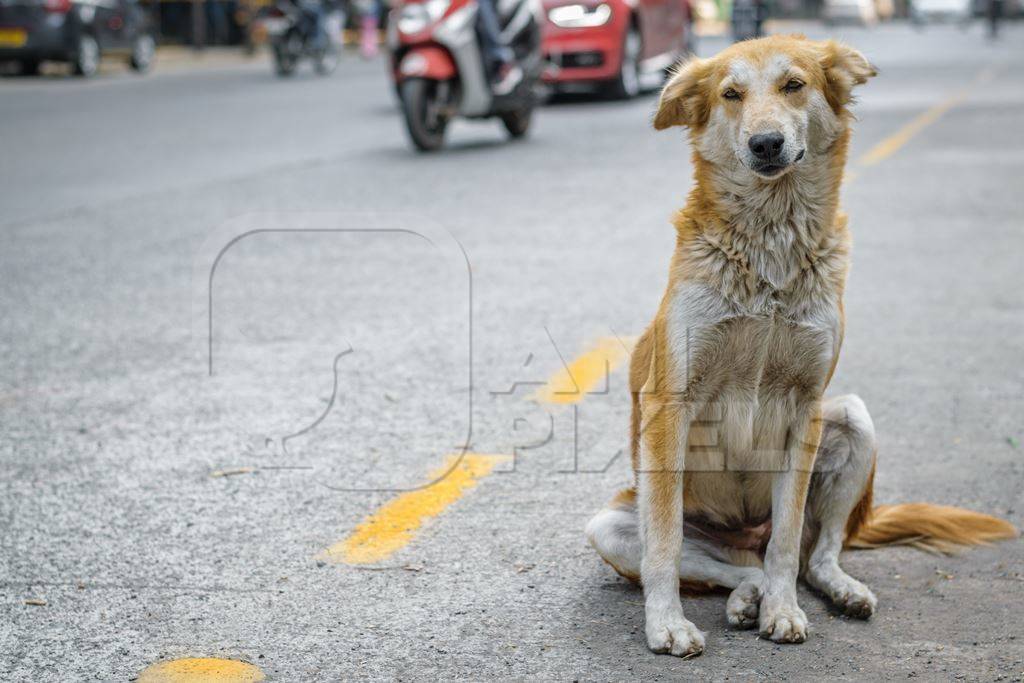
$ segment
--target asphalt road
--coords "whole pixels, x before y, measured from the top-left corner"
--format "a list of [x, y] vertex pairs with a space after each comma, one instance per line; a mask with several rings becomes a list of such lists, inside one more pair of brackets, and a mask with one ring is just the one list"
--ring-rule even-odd
[[[0, 85], [0, 679], [7, 681], [131, 680], [154, 663], [186, 657], [219, 657], [252, 662], [271, 680], [404, 679], [630, 680], [791, 678], [1015, 680], [1024, 676], [1024, 549], [1018, 540], [949, 559], [901, 549], [846, 554], [845, 567], [875, 590], [881, 605], [871, 622], [850, 622], [802, 589], [813, 634], [803, 646], [778, 646], [725, 628], [724, 593], [685, 598], [686, 615], [709, 634], [707, 654], [688, 662], [646, 651], [640, 590], [614, 575], [584, 543], [583, 524], [630, 475], [625, 457], [628, 404], [621, 363], [578, 403], [536, 401], [536, 387], [587, 350], [638, 334], [658, 305], [674, 238], [668, 219], [690, 188], [689, 153], [682, 133], [651, 130], [652, 95], [626, 104], [580, 99], [544, 107], [528, 140], [508, 145], [497, 123], [458, 123], [443, 154], [422, 157], [410, 151], [382, 64], [349, 59], [326, 81], [307, 73], [282, 82], [264, 62], [135, 77], [6, 79]], [[1020, 283], [1024, 231], [1024, 26], [1012, 26], [995, 46], [973, 28], [839, 30], [879, 66], [882, 75], [861, 91], [851, 165], [856, 177], [842, 191], [856, 243], [847, 294], [847, 337], [832, 392], [858, 392], [872, 413], [881, 441], [876, 501], [926, 500], [968, 506], [1024, 523], [1024, 295]], [[400, 494], [423, 484], [466, 441], [473, 454], [517, 454], [467, 474], [466, 486]], [[394, 547], [363, 564], [347, 563], [344, 542], [373, 514]], [[390, 527], [433, 506], [438, 514], [405, 535]]]

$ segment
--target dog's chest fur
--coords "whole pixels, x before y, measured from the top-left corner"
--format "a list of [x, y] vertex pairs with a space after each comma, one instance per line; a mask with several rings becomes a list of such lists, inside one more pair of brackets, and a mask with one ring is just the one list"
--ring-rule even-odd
[[759, 523], [771, 515], [771, 472], [785, 465], [787, 433], [802, 409], [822, 391], [841, 340], [840, 299], [847, 266], [848, 250], [844, 225], [822, 225], [822, 216], [804, 205], [771, 198], [779, 205], [773, 210], [749, 211], [749, 220], [695, 233], [680, 242], [676, 257], [683, 277], [674, 280], [665, 312], [669, 345], [678, 382], [689, 385], [696, 378], [708, 403], [691, 427], [686, 464], [686, 508], [718, 524]]

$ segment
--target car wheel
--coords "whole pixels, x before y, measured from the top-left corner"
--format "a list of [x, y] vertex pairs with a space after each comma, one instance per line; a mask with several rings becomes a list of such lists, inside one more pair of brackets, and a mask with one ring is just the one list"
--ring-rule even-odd
[[80, 37], [77, 48], [72, 61], [74, 72], [77, 75], [85, 77], [91, 77], [98, 71], [100, 60], [100, 48], [95, 38], [87, 34], [85, 34]]
[[154, 38], [149, 33], [144, 33], [137, 36], [133, 42], [129, 63], [132, 69], [139, 73], [144, 73], [148, 71], [152, 64], [155, 55], [156, 45]]
[[626, 32], [623, 41], [622, 55], [619, 72], [615, 79], [609, 84], [608, 93], [611, 97], [618, 99], [629, 99], [635, 97], [640, 92], [640, 58], [642, 47], [642, 39], [638, 29], [634, 26], [630, 25]]

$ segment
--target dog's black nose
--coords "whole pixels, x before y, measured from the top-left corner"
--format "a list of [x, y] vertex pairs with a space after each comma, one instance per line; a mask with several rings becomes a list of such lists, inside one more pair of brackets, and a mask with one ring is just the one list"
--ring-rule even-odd
[[765, 160], [770, 160], [777, 156], [782, 150], [785, 140], [784, 136], [778, 133], [757, 134], [750, 138], [748, 144], [751, 151], [758, 159]]

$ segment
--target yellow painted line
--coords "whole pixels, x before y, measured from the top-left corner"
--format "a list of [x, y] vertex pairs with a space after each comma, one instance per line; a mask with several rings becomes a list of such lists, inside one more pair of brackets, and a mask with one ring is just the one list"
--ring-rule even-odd
[[860, 158], [858, 163], [862, 166], [868, 167], [878, 163], [891, 156], [925, 128], [933, 123], [948, 111], [965, 100], [969, 93], [966, 88], [932, 107], [916, 117], [892, 135], [881, 141]]
[[236, 660], [213, 658], [186, 658], [153, 664], [142, 672], [137, 679], [137, 683], [255, 683], [266, 680], [263, 672], [256, 666]]
[[597, 388], [603, 387], [609, 374], [624, 361], [628, 359], [636, 339], [632, 338], [605, 337], [599, 339], [593, 347], [580, 355], [553, 375], [534, 397], [541, 402], [560, 404], [571, 404], [582, 400], [586, 394]]
[[[996, 70], [991, 66], [987, 66], [978, 73], [971, 85], [957, 92], [920, 114], [893, 134], [882, 140], [857, 160], [856, 164], [863, 168], [877, 164], [893, 155], [926, 127], [932, 124], [951, 109], [964, 101], [975, 86], [989, 82], [994, 79]], [[851, 183], [861, 174], [856, 170], [848, 170], [843, 179], [843, 183]]]
[[384, 560], [410, 543], [418, 530], [426, 521], [437, 516], [459, 499], [482, 478], [489, 474], [498, 463], [507, 460], [509, 456], [468, 453], [461, 456], [450, 455], [444, 466], [432, 473], [429, 480], [435, 482], [423, 488], [401, 494], [364, 519], [346, 539], [332, 546], [320, 554], [319, 558], [327, 561], [354, 564], [367, 564]]

